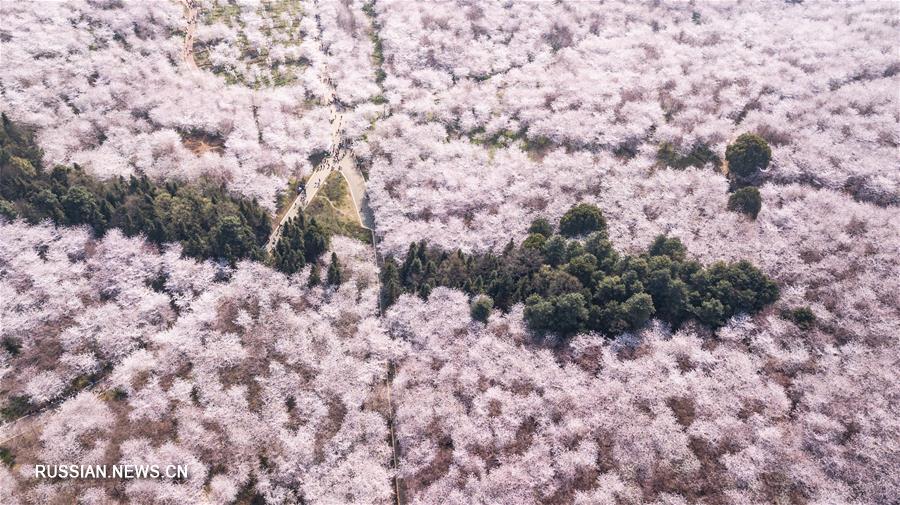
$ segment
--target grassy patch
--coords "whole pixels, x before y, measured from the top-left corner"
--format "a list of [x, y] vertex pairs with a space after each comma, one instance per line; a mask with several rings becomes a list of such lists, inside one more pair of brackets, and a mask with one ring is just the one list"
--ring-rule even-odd
[[0, 461], [8, 467], [12, 467], [15, 463], [15, 457], [10, 449], [4, 447], [0, 447]]
[[366, 243], [371, 243], [371, 232], [360, 225], [346, 181], [339, 172], [333, 172], [326, 180], [323, 187], [316, 195], [304, 212], [307, 218], [313, 218], [330, 234], [336, 234], [348, 236]]

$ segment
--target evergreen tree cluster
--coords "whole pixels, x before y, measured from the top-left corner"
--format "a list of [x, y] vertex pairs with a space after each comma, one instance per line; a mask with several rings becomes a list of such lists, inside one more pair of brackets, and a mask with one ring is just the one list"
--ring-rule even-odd
[[281, 235], [272, 252], [272, 263], [275, 268], [287, 274], [292, 274], [300, 270], [309, 262], [314, 263], [328, 247], [330, 238], [325, 230], [318, 224], [314, 218], [307, 220], [302, 212], [297, 216], [289, 219], [284, 223]]
[[[677, 239], [659, 236], [644, 254], [624, 255], [616, 252], [609, 240], [602, 218], [589, 220], [603, 225], [581, 239], [570, 239], [554, 233], [545, 219], [535, 220], [531, 235], [518, 247], [511, 241], [501, 253], [466, 254], [460, 250], [450, 252], [431, 247], [423, 241], [411, 244], [401, 264], [391, 257], [386, 260], [381, 273], [383, 307], [389, 306], [404, 292], [427, 296], [435, 286], [446, 286], [489, 297], [495, 307], [505, 311], [516, 303], [525, 302], [525, 318], [532, 330], [569, 336], [585, 330], [597, 331], [610, 336], [640, 328], [653, 316], [677, 326], [693, 318], [716, 329], [737, 313], [755, 313], [776, 300], [779, 292], [775, 283], [746, 260], [733, 263], [717, 262], [707, 267], [686, 258], [685, 246]], [[597, 216], [599, 209], [586, 209], [583, 203], [577, 207], [579, 216]], [[483, 320], [486, 301], [479, 297], [481, 307], [473, 308], [473, 314]]]
[[143, 234], [153, 243], [180, 242], [186, 255], [198, 258], [220, 258], [232, 264], [241, 258], [262, 259], [265, 253], [263, 247], [271, 230], [270, 219], [266, 211], [255, 202], [231, 196], [222, 185], [207, 181], [191, 184], [174, 181], [158, 184], [143, 175], [101, 180], [87, 174], [76, 164], [70, 167], [56, 166], [49, 170], [42, 166], [42, 153], [35, 145], [32, 133], [3, 116], [0, 131], [0, 213], [8, 218], [21, 217], [33, 223], [48, 219], [63, 225], [89, 224], [100, 236], [109, 228], [119, 228], [128, 236]]

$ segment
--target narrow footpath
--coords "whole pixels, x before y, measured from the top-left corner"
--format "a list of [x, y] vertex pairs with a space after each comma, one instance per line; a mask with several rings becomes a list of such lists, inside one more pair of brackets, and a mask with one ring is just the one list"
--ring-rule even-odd
[[374, 221], [368, 208], [365, 204], [366, 192], [366, 180], [357, 165], [356, 160], [352, 153], [345, 145], [343, 134], [343, 125], [344, 115], [339, 109], [334, 93], [334, 89], [330, 82], [322, 80], [329, 90], [328, 97], [331, 123], [331, 148], [325, 159], [312, 171], [307, 180], [303, 191], [296, 195], [290, 207], [276, 224], [266, 245], [266, 250], [271, 253], [281, 235], [284, 224], [291, 218], [297, 216], [300, 211], [310, 204], [329, 175], [336, 170], [340, 172], [347, 182], [360, 225], [367, 229], [372, 230], [374, 225]]
[[[366, 200], [366, 180], [359, 168], [356, 160], [343, 135], [344, 117], [342, 107], [336, 97], [335, 85], [324, 77], [320, 76], [327, 92], [325, 100], [330, 110], [331, 140], [331, 147], [325, 159], [313, 169], [306, 181], [303, 191], [294, 196], [289, 208], [274, 226], [266, 245], [266, 251], [271, 252], [279, 240], [285, 223], [309, 205], [323, 185], [328, 176], [335, 170], [339, 171], [347, 183], [360, 225], [368, 230], [372, 234], [373, 258], [378, 266], [377, 236], [374, 231], [374, 218]], [[384, 384], [387, 390], [389, 437], [387, 441], [391, 447], [391, 465], [394, 472], [392, 479], [393, 502], [397, 505], [401, 505], [402, 499], [399, 472], [399, 448], [396, 437], [392, 392], [393, 378], [395, 374], [395, 364], [390, 362]], [[193, 52], [196, 27], [199, 12], [194, 0], [180, 0], [184, 6], [187, 25], [182, 57], [191, 68], [198, 69]], [[378, 312], [382, 316], [382, 308], [379, 301]], [[376, 25], [373, 18], [373, 30]]]
[[183, 47], [182, 45], [182, 60], [192, 68], [196, 70], [198, 69], [194, 56], [194, 48], [197, 20], [198, 22], [199, 9], [194, 0], [180, 0], [185, 10], [186, 28]]

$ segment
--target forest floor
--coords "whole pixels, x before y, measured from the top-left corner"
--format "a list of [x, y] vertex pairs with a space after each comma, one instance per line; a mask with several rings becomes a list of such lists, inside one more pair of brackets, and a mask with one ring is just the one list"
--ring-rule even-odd
[[201, 156], [208, 152], [218, 153], [220, 154], [224, 152], [224, 141], [220, 138], [209, 135], [199, 134], [191, 134], [187, 135], [182, 135], [182, 142], [184, 146], [196, 155]]

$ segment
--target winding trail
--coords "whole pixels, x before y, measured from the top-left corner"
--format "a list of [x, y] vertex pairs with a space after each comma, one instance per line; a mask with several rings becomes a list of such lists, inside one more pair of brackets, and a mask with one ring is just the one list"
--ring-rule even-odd
[[326, 158], [312, 172], [306, 182], [304, 190], [294, 197], [290, 207], [276, 224], [266, 245], [266, 251], [272, 251], [281, 235], [284, 223], [308, 206], [331, 173], [336, 170], [340, 172], [347, 182], [359, 223], [363, 227], [371, 231], [374, 227], [374, 220], [366, 202], [366, 182], [351, 151], [347, 148], [343, 133], [344, 115], [336, 98], [334, 86], [327, 80], [321, 79], [328, 91], [327, 100], [330, 110], [331, 148]]
[[193, 51], [196, 33], [196, 26], [198, 21], [199, 7], [195, 4], [194, 0], [179, 0], [185, 10], [185, 17], [187, 24], [182, 52], [182, 60], [195, 70], [199, 70], [194, 57], [194, 51]]
[[[354, 155], [348, 148], [343, 133], [344, 116], [341, 105], [337, 99], [335, 86], [331, 81], [320, 75], [321, 80], [327, 92], [325, 101], [330, 108], [331, 147], [327, 156], [312, 172], [307, 179], [304, 189], [295, 196], [288, 209], [279, 220], [272, 231], [266, 245], [267, 252], [271, 252], [279, 240], [285, 223], [309, 205], [330, 174], [336, 170], [340, 172], [347, 183], [360, 225], [372, 234], [373, 258], [378, 267], [377, 237], [374, 231], [374, 218], [367, 201], [365, 177], [359, 169]], [[393, 379], [396, 372], [395, 364], [389, 361], [385, 384], [387, 392], [389, 441], [391, 448], [391, 464], [393, 469], [392, 484], [393, 502], [397, 505], [402, 503], [399, 472], [399, 447], [397, 443], [392, 392]], [[194, 0], [180, 0], [185, 9], [187, 25], [182, 53], [182, 60], [193, 69], [198, 69], [194, 56], [194, 45], [199, 9]], [[383, 316], [383, 309], [379, 298], [378, 305], [378, 315]], [[319, 36], [315, 41], [321, 45], [321, 26]], [[372, 30], [377, 26], [373, 19]]]

